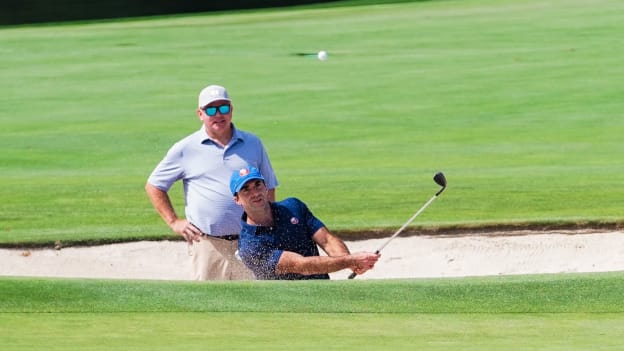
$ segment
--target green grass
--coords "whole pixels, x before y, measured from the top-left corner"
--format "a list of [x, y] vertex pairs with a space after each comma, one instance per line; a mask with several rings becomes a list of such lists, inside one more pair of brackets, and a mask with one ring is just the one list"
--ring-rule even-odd
[[0, 278], [4, 298], [0, 303], [0, 312], [38, 313], [127, 312], [252, 312], [301, 313], [624, 313], [624, 303], [621, 299], [621, 292], [624, 288], [623, 272], [609, 273], [521, 276], [402, 280], [284, 282], [258, 281], [200, 283], [196, 282], [176, 282], [67, 279]]
[[[316, 7], [0, 28], [0, 183], [0, 246], [46, 245], [56, 241], [90, 243], [172, 237], [142, 192], [147, 176], [172, 143], [200, 127], [193, 111], [198, 91], [208, 83], [226, 84], [235, 100], [235, 124], [263, 137], [281, 182], [277, 197], [298, 196], [332, 229], [343, 232], [367, 229], [395, 230], [438, 189], [430, 179], [438, 169], [446, 172], [450, 187], [413, 225], [422, 229], [494, 226], [622, 225], [623, 171], [622, 156], [624, 93], [621, 38], [624, 3], [613, 0], [501, 0], [467, 0], [393, 3], [349, 2]], [[443, 279], [310, 282], [176, 282], [17, 278], [0, 277], [0, 344], [3, 350], [360, 350], [621, 350], [624, 337], [623, 273]], [[326, 63], [295, 54], [328, 50]], [[175, 206], [182, 212], [181, 187], [173, 188]]]
[[109, 350], [113, 348], [127, 350], [255, 350], [259, 349], [272, 350], [389, 350], [529, 350], [621, 350], [624, 333], [621, 314], [534, 314], [530, 315], [508, 314], [489, 315], [485, 314], [331, 314], [237, 313], [144, 313], [16, 314], [2, 314], [1, 327], [11, 327], [14, 336], [0, 335], [4, 350]]
[[36, 279], [0, 278], [3, 298], [0, 302], [0, 340], [4, 350], [41, 349], [99, 349], [122, 348], [126, 350], [195, 349], [286, 349], [373, 350], [377, 349], [478, 350], [585, 350], [617, 350], [624, 335], [624, 304], [621, 299], [624, 279], [623, 273], [584, 274], [443, 279], [313, 282], [220, 282], [198, 283], [66, 279]]
[[[55, 241], [98, 242], [168, 237], [172, 233], [153, 210], [143, 191], [144, 181], [171, 144], [200, 127], [193, 110], [198, 91], [209, 82], [226, 85], [235, 99], [234, 123], [263, 137], [281, 183], [277, 197], [300, 196], [333, 231], [395, 230], [438, 189], [430, 179], [439, 169], [446, 173], [450, 188], [414, 224], [421, 228], [505, 225], [617, 225], [622, 223], [621, 200], [624, 196], [623, 146], [624, 111], [620, 37], [624, 24], [620, 17], [624, 3], [613, 0], [584, 1], [472, 0], [421, 2], [321, 8], [299, 8], [233, 13], [220, 13], [118, 21], [0, 28], [0, 134], [0, 182], [0, 245], [48, 244]], [[330, 56], [326, 63], [294, 54], [327, 50]], [[183, 212], [180, 186], [172, 191], [177, 210]]]

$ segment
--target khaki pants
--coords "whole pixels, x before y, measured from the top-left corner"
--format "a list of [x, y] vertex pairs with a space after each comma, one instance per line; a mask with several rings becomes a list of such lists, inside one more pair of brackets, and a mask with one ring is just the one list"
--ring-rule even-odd
[[251, 271], [246, 267], [242, 261], [236, 258], [235, 254], [238, 248], [238, 240], [231, 241], [207, 236], [202, 236], [200, 242], [194, 242], [190, 249], [192, 254], [191, 261], [193, 269], [193, 278], [196, 280], [252, 280], [256, 278]]

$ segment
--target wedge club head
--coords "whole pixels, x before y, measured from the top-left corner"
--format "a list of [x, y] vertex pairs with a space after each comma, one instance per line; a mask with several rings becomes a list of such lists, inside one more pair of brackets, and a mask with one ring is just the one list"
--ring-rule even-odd
[[436, 193], [436, 196], [440, 195], [445, 189], [447, 184], [447, 181], [443, 173], [441, 172], [439, 172], [434, 175], [433, 179], [438, 185], [442, 187], [442, 189]]

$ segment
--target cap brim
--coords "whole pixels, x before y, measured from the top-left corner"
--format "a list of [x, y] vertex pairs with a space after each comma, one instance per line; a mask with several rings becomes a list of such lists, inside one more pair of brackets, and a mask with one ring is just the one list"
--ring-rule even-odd
[[259, 180], [264, 181], [264, 178], [262, 177], [257, 176], [253, 176], [248, 178], [241, 177], [243, 178], [239, 179], [238, 184], [236, 185], [234, 194], [236, 194], [243, 188], [246, 183], [252, 180]]

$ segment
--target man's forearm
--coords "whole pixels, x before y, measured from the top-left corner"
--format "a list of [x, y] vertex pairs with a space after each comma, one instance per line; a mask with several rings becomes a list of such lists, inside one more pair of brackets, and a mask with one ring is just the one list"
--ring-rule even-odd
[[151, 202], [156, 210], [164, 221], [169, 225], [170, 225], [178, 218], [169, 197], [167, 193], [163, 191], [148, 183], [147, 183], [145, 187], [146, 192]]
[[313, 236], [313, 240], [326, 252], [328, 256], [332, 256], [332, 257], [349, 255], [350, 252], [345, 243], [339, 238], [330, 233], [326, 227], [321, 227]]
[[[290, 257], [291, 253], [285, 252], [279, 262], [276, 270], [278, 274], [295, 273], [306, 275], [331, 273], [339, 271], [343, 269], [350, 268], [353, 264], [353, 258], [350, 256], [331, 257], [327, 256], [317, 256], [305, 257], [297, 255], [299, 257]], [[287, 254], [287, 258], [283, 256]]]

